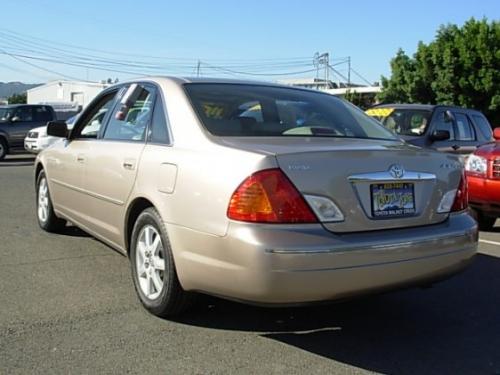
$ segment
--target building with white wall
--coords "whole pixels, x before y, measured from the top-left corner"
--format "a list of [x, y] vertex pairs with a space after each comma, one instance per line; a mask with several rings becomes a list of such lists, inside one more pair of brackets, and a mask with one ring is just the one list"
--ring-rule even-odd
[[100, 92], [109, 85], [95, 82], [75, 81], [58, 80], [56, 81], [52, 81], [40, 86], [27, 90], [27, 104], [37, 104], [41, 103], [50, 104], [65, 104], [70, 105], [73, 107], [84, 107]]
[[341, 82], [325, 81], [324, 79], [316, 78], [294, 78], [292, 79], [285, 79], [277, 81], [278, 83], [288, 85], [313, 89], [329, 93], [330, 94], [338, 96], [344, 96], [347, 92], [365, 94], [376, 94], [381, 92], [382, 86], [368, 86], [356, 84], [348, 84]]

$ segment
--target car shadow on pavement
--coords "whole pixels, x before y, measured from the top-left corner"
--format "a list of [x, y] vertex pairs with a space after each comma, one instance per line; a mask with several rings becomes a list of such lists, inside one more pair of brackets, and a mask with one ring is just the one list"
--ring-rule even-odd
[[0, 161], [0, 167], [13, 167], [26, 166], [30, 166], [34, 164], [34, 161], [36, 156], [32, 156], [30, 155], [26, 157], [8, 157]]
[[69, 224], [68, 224], [61, 230], [56, 234], [60, 235], [74, 237], [91, 237], [91, 235], [85, 232], [79, 228], [73, 225]]
[[428, 289], [413, 289], [341, 303], [320, 306], [268, 309], [244, 305], [203, 296], [199, 308], [177, 320], [181, 323], [217, 329], [242, 331], [255, 333], [264, 338], [278, 341], [296, 348], [362, 369], [384, 373], [415, 373], [456, 374], [479, 373], [500, 374], [500, 258], [479, 254], [474, 263], [464, 273]]
[[483, 232], [488, 233], [500, 233], [500, 226], [496, 226], [488, 230], [482, 230]]

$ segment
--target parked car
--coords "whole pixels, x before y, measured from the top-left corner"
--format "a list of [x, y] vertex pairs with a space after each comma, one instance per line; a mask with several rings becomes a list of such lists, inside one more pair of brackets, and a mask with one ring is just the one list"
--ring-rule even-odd
[[473, 152], [480, 145], [492, 141], [493, 139], [491, 126], [485, 116], [479, 111], [452, 106], [408, 104], [385, 104], [376, 106], [367, 110], [367, 114], [379, 120], [384, 126], [393, 131], [406, 141], [419, 147], [430, 148], [450, 153], [460, 154], [465, 156]]
[[29, 130], [39, 126], [44, 125], [48, 122], [56, 119], [55, 114], [51, 106], [43, 105], [30, 105], [21, 104], [15, 105], [0, 106], [0, 161], [9, 153], [15, 151], [19, 151], [24, 149], [24, 140]]
[[[54, 143], [62, 139], [59, 137], [47, 136], [47, 124], [30, 130], [24, 140], [24, 147], [27, 152], [37, 153], [46, 148], [47, 148]], [[66, 123], [68, 127], [68, 130], [71, 130], [78, 115], [76, 115], [66, 120]]]
[[475, 217], [479, 224], [479, 228], [483, 230], [489, 230], [494, 226], [496, 219], [500, 217], [500, 128], [494, 129], [494, 138], [498, 141], [483, 145], [476, 150], [468, 159], [465, 167], [468, 178], [469, 194], [469, 204]]
[[[210, 79], [149, 78], [107, 87], [79, 116], [70, 135], [64, 122], [49, 122], [47, 134], [68, 138], [39, 153], [35, 163], [38, 224], [46, 231], [59, 231], [68, 220], [130, 258], [134, 286], [143, 305], [157, 316], [167, 316], [185, 311], [198, 291], [256, 304], [298, 304], [337, 299], [376, 291], [434, 283], [466, 267], [477, 250], [477, 225], [467, 210], [467, 186], [462, 166], [457, 156], [413, 148], [350, 103], [325, 93], [272, 84]], [[94, 118], [104, 112], [96, 132]]]

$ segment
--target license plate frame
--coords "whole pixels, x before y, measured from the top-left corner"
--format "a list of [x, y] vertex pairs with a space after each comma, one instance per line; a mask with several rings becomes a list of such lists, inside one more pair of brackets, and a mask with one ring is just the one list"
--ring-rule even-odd
[[414, 183], [408, 182], [386, 182], [382, 183], [374, 183], [370, 185], [371, 214], [373, 219], [390, 219], [414, 216], [416, 214], [415, 199], [415, 194]]

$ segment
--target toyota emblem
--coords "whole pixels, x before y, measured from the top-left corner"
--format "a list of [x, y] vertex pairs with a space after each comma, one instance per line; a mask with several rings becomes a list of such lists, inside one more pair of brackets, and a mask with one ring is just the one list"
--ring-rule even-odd
[[401, 179], [404, 175], [405, 172], [403, 167], [401, 165], [397, 164], [394, 164], [389, 167], [389, 172], [393, 178], [397, 179]]

